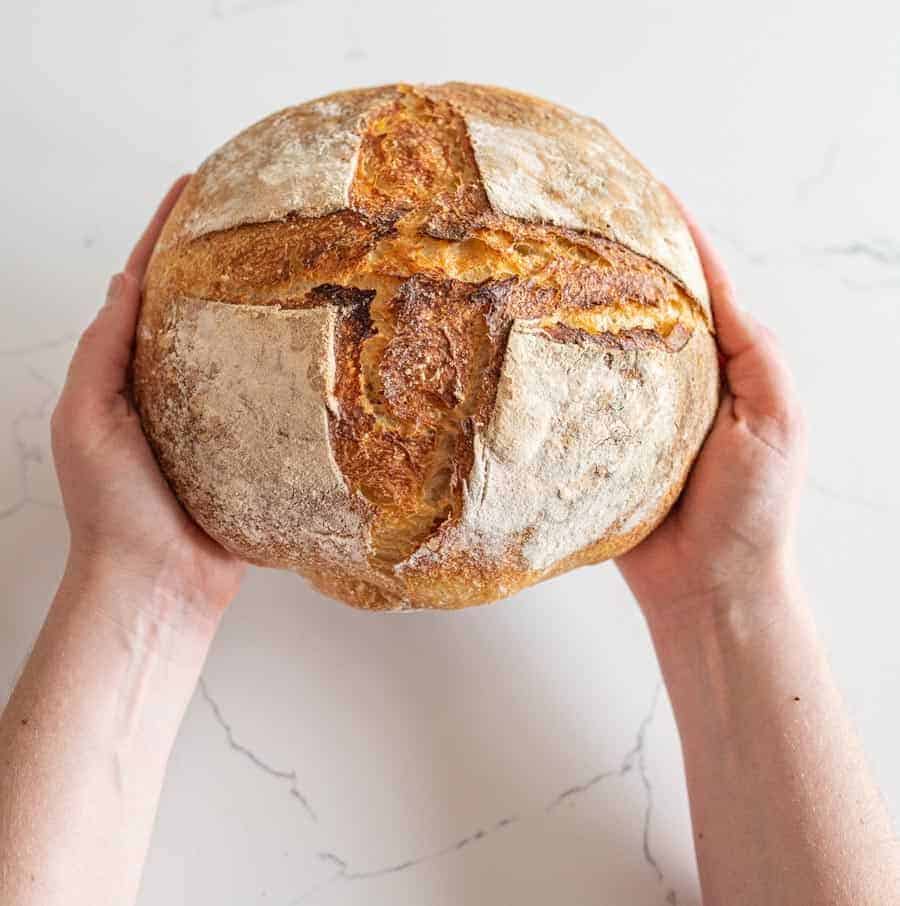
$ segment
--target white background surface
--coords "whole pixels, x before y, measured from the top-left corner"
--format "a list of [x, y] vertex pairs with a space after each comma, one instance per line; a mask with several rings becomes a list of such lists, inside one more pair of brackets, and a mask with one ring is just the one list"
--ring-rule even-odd
[[[900, 13], [895, 2], [856, 1], [840, 16], [816, 2], [549, 4], [541, 11], [526, 3], [321, 3], [268, 0], [158, 0], [154, 2], [8, 3], [0, 37], [0, 99], [3, 111], [0, 299], [0, 691], [8, 693], [45, 612], [65, 557], [66, 531], [48, 453], [48, 416], [77, 334], [99, 305], [105, 286], [170, 181], [243, 127], [273, 110], [339, 88], [392, 81], [478, 80], [528, 90], [601, 118], [687, 200], [720, 243], [747, 305], [776, 329], [794, 364], [812, 426], [811, 472], [799, 544], [803, 568], [839, 679], [894, 814], [900, 813], [897, 547], [897, 375], [900, 352], [900, 178]], [[140, 904], [392, 904], [593, 904], [635, 906], [699, 902], [682, 772], [673, 721], [641, 619], [613, 567], [571, 573], [495, 606], [459, 613], [375, 618], [324, 600], [291, 575], [254, 570], [226, 618], [174, 752]]]

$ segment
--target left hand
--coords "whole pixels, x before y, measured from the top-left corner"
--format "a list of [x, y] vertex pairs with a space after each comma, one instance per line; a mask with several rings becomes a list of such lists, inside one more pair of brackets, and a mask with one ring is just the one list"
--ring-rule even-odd
[[189, 177], [185, 175], [172, 186], [132, 253], [123, 272], [111, 278], [106, 301], [78, 343], [60, 399], [51, 419], [52, 449], [71, 535], [68, 572], [84, 579], [96, 575], [146, 583], [154, 600], [179, 602], [177, 613], [216, 619], [236, 592], [245, 565], [206, 535], [181, 507], [160, 471], [129, 396], [128, 378], [144, 274], [160, 231]]
[[794, 525], [805, 473], [806, 437], [804, 418], [789, 366], [772, 334], [741, 309], [726, 268], [705, 233], [675, 198], [692, 233], [708, 284], [727, 386], [716, 419], [695, 462], [683, 494], [666, 519], [648, 538], [616, 561], [649, 621], [657, 630], [672, 624], [696, 628], [714, 612], [735, 607], [759, 608], [760, 600], [785, 601], [793, 596], [784, 590], [795, 584]]

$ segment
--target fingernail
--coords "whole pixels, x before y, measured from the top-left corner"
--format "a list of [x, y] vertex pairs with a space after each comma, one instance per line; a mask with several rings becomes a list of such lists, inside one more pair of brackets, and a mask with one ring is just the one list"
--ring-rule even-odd
[[110, 280], [106, 294], [105, 305], [108, 305], [115, 301], [119, 296], [121, 292], [123, 274], [117, 272]]

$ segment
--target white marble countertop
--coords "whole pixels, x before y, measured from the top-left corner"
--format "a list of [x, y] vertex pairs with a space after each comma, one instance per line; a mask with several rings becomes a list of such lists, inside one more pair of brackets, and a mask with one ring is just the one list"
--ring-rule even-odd
[[[602, 119], [689, 202], [719, 241], [747, 304], [780, 335], [794, 364], [812, 426], [811, 475], [804, 504], [800, 549], [805, 574], [839, 679], [894, 814], [900, 813], [900, 757], [897, 559], [897, 366], [900, 361], [900, 116], [900, 9], [895, 3], [861, 0], [839, 15], [811, 2], [579, 4], [555, 1], [541, 15], [524, 3], [319, 3], [284, 0], [159, 0], [155, 3], [49, 0], [11, 5], [4, 13], [0, 88], [3, 110], [0, 432], [0, 685], [8, 693], [41, 622], [63, 564], [67, 535], [49, 455], [48, 418], [75, 340], [167, 184], [240, 128], [280, 107], [339, 88], [383, 82], [459, 79], [505, 84], [553, 99]], [[253, 570], [225, 620], [173, 754], [140, 904], [461, 906], [465, 904], [695, 904], [699, 901], [681, 762], [673, 720], [642, 621], [613, 566], [570, 573], [500, 604], [456, 614], [369, 616], [320, 598], [293, 575]]]

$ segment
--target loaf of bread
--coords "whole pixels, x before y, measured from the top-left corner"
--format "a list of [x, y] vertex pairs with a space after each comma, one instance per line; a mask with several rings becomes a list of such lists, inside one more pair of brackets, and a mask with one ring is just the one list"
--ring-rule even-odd
[[667, 193], [600, 123], [535, 98], [496, 88], [452, 83], [438, 86], [397, 85], [344, 92], [283, 110], [248, 128], [209, 157], [190, 180], [164, 228], [148, 269], [135, 358], [135, 398], [162, 470], [187, 511], [216, 541], [252, 563], [295, 570], [326, 594], [367, 609], [456, 608], [495, 600], [560, 572], [615, 556], [634, 546], [661, 521], [678, 495], [714, 415], [720, 388], [707, 287], [691, 236]]

